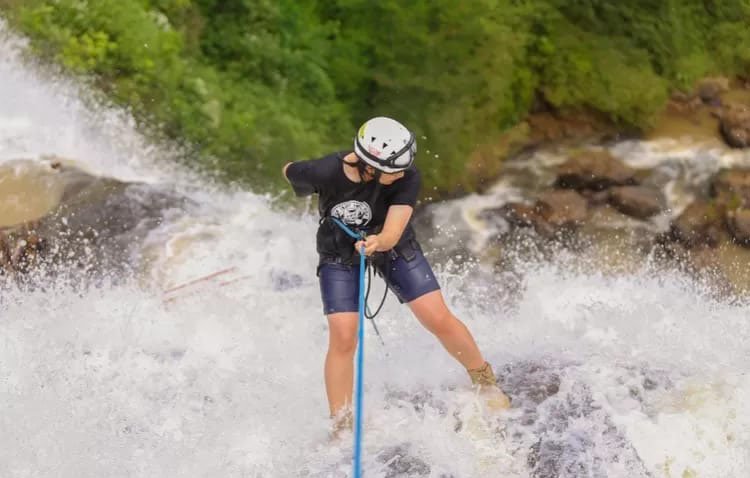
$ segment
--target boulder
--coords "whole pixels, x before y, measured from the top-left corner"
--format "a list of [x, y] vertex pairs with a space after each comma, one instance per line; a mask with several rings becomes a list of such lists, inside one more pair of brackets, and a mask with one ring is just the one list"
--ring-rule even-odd
[[720, 131], [726, 143], [730, 146], [736, 148], [744, 148], [750, 146], [750, 107], [740, 104], [734, 103], [727, 106], [722, 113], [720, 119]]
[[727, 227], [734, 240], [739, 244], [746, 246], [750, 246], [750, 209], [735, 209], [727, 212], [726, 218], [727, 220]]
[[[382, 465], [385, 475], [380, 475], [386, 478], [411, 477], [421, 477], [436, 476], [431, 474], [431, 466], [423, 459], [416, 454], [419, 450], [414, 450], [415, 447], [409, 442], [404, 442], [397, 445], [387, 447], [379, 452], [376, 458]], [[442, 474], [439, 476], [447, 476]]]
[[689, 248], [703, 246], [714, 247], [718, 245], [723, 236], [722, 214], [720, 208], [715, 204], [702, 201], [697, 201], [692, 203], [672, 222], [670, 231], [672, 239], [677, 241]]
[[588, 205], [586, 199], [575, 191], [569, 190], [549, 190], [540, 194], [538, 199], [533, 206], [520, 203], [508, 203], [495, 211], [513, 227], [527, 228], [532, 227], [542, 237], [551, 238], [563, 231], [571, 231], [581, 225], [588, 218]]
[[621, 185], [636, 185], [636, 171], [605, 151], [588, 151], [576, 155], [570, 158], [558, 168], [556, 185], [563, 188], [602, 190], [612, 186]]
[[697, 95], [705, 104], [714, 105], [720, 104], [721, 100], [721, 94], [729, 90], [730, 84], [729, 79], [724, 77], [708, 77], [710, 78], [705, 78], [699, 81], [696, 88]]
[[[40, 267], [43, 263], [49, 250], [49, 242], [44, 238], [39, 236], [33, 228], [33, 222], [14, 228], [6, 228], [0, 231], [0, 279], [9, 279], [18, 284], [27, 284], [30, 277], [29, 273]], [[0, 280], [0, 285], [4, 284]]]
[[703, 106], [703, 102], [699, 96], [690, 94], [680, 91], [676, 91], [671, 96], [666, 105], [666, 111], [671, 113], [685, 115], [693, 114], [694, 113]]
[[46, 162], [20, 159], [0, 162], [0, 228], [8, 229], [27, 222], [39, 219], [49, 212], [59, 201], [64, 185], [57, 170]]
[[590, 206], [602, 206], [608, 203], [610, 198], [610, 190], [593, 190], [586, 189], [578, 191], [587, 201]]
[[[23, 222], [7, 226], [0, 233], [0, 269], [17, 279], [29, 271], [40, 270], [46, 274], [87, 271], [94, 274], [105, 273], [111, 277], [119, 277], [118, 271], [138, 269], [141, 245], [151, 230], [159, 226], [167, 215], [179, 213], [191, 203], [180, 195], [168, 189], [140, 183], [129, 183], [109, 178], [93, 176], [73, 166], [57, 162], [49, 164], [50, 174], [37, 171], [39, 162], [19, 161], [16, 166], [20, 170], [28, 170], [44, 178], [44, 189], [33, 187], [19, 189], [17, 201], [21, 204], [40, 202], [36, 195], [44, 193], [50, 196], [39, 210], [29, 210]], [[7, 219], [24, 218], [19, 213]]]
[[[623, 429], [618, 427], [610, 414], [598, 401], [588, 385], [571, 379], [571, 371], [576, 365], [558, 365], [548, 359], [543, 363], [519, 362], [505, 365], [500, 371], [498, 379], [501, 386], [512, 398], [515, 414], [506, 421], [506, 433], [522, 443], [521, 438], [530, 438], [534, 441], [527, 454], [528, 476], [536, 478], [612, 477], [611, 466], [627, 470], [627, 477], [644, 478], [651, 476]], [[618, 374], [618, 379], [627, 384], [629, 395], [638, 397], [632, 401], [634, 407], [647, 413], [654, 391], [658, 393], [670, 386], [668, 375], [633, 367]]]
[[117, 271], [129, 271], [138, 267], [140, 246], [150, 231], [158, 227], [169, 214], [188, 208], [189, 201], [174, 192], [139, 183], [128, 183], [108, 178], [86, 176], [66, 190], [60, 204], [46, 216], [39, 220], [37, 230], [42, 237], [50, 238], [54, 245], [50, 259], [66, 268], [76, 268], [96, 273], [106, 272], [115, 277]]
[[711, 180], [710, 189], [711, 195], [718, 204], [730, 209], [735, 209], [739, 207], [750, 207], [750, 169], [732, 168], [734, 169], [725, 169], [716, 174]]
[[567, 190], [551, 190], [541, 193], [535, 207], [536, 212], [548, 223], [556, 227], [560, 227], [579, 226], [585, 221], [588, 215], [588, 205], [586, 199], [575, 191]]
[[500, 216], [508, 222], [511, 226], [520, 227], [532, 227], [541, 219], [534, 207], [520, 203], [507, 203], [497, 210]]
[[617, 210], [626, 215], [640, 219], [645, 219], [661, 212], [664, 208], [665, 200], [661, 192], [652, 188], [641, 186], [620, 186], [611, 189], [609, 197], [610, 203]]

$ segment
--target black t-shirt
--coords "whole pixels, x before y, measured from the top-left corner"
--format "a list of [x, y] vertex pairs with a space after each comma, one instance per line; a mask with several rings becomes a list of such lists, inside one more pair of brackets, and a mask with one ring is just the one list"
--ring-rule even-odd
[[[355, 182], [348, 178], [343, 170], [342, 159], [350, 152], [337, 152], [318, 159], [296, 162], [292, 163], [287, 169], [286, 174], [297, 196], [304, 196], [316, 193], [320, 196], [318, 205], [321, 221], [317, 236], [317, 249], [322, 258], [338, 257], [348, 261], [354, 253], [353, 241], [331, 221], [323, 220], [329, 217], [336, 217], [351, 228], [369, 233], [377, 233], [382, 229], [388, 209], [392, 205], [406, 205], [415, 207], [421, 183], [420, 173], [414, 167], [407, 169], [403, 177], [388, 185], [383, 185], [374, 180], [366, 182]], [[413, 231], [409, 222], [402, 236], [402, 240], [413, 237]]]

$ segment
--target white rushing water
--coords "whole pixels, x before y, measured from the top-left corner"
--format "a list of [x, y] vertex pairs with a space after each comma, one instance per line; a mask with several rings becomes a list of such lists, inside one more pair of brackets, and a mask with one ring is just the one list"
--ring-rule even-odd
[[[177, 189], [200, 205], [151, 231], [146, 247], [154, 262], [141, 278], [81, 291], [58, 283], [33, 292], [0, 291], [0, 477], [235, 477], [350, 476], [350, 439], [329, 443], [322, 371], [327, 335], [315, 274], [314, 216], [276, 208], [271, 198], [244, 191], [223, 189], [178, 167], [164, 148], [151, 146], [136, 134], [127, 116], [114, 110], [86, 107], [74, 85], [42, 75], [18, 60], [19, 41], [0, 36], [0, 162], [51, 155], [66, 156], [93, 173]], [[562, 258], [557, 262], [529, 266], [523, 273], [521, 290], [510, 300], [503, 278], [474, 267], [434, 264], [451, 307], [467, 323], [514, 398], [515, 409], [499, 417], [481, 417], [464, 372], [391, 296], [378, 320], [385, 346], [366, 330], [365, 476], [480, 477], [750, 477], [750, 304], [715, 300], [707, 286], [644, 266], [639, 272], [618, 277], [584, 273]], [[165, 288], [232, 267], [226, 274], [164, 296]], [[435, 235], [450, 230], [451, 224], [437, 224]]]

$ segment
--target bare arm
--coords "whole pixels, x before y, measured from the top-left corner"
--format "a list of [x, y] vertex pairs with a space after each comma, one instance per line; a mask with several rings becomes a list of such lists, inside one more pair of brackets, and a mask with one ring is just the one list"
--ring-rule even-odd
[[364, 242], [366, 256], [376, 252], [380, 252], [387, 251], [393, 248], [399, 241], [413, 213], [413, 207], [406, 205], [394, 205], [389, 207], [382, 231], [378, 234], [367, 236], [366, 241], [358, 241], [354, 246], [359, 251]]
[[380, 245], [376, 251], [386, 251], [392, 249], [399, 241], [413, 213], [413, 207], [406, 205], [394, 205], [389, 207], [384, 225], [382, 230], [378, 235], [380, 238]]

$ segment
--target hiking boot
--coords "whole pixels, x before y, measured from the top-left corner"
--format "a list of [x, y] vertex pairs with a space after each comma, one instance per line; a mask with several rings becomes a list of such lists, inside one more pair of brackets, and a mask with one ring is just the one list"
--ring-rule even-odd
[[473, 384], [479, 387], [480, 394], [484, 397], [487, 404], [491, 409], [496, 410], [509, 409], [511, 404], [509, 397], [502, 391], [498, 384], [491, 366], [487, 361], [483, 366], [475, 369], [468, 369], [467, 371]]

